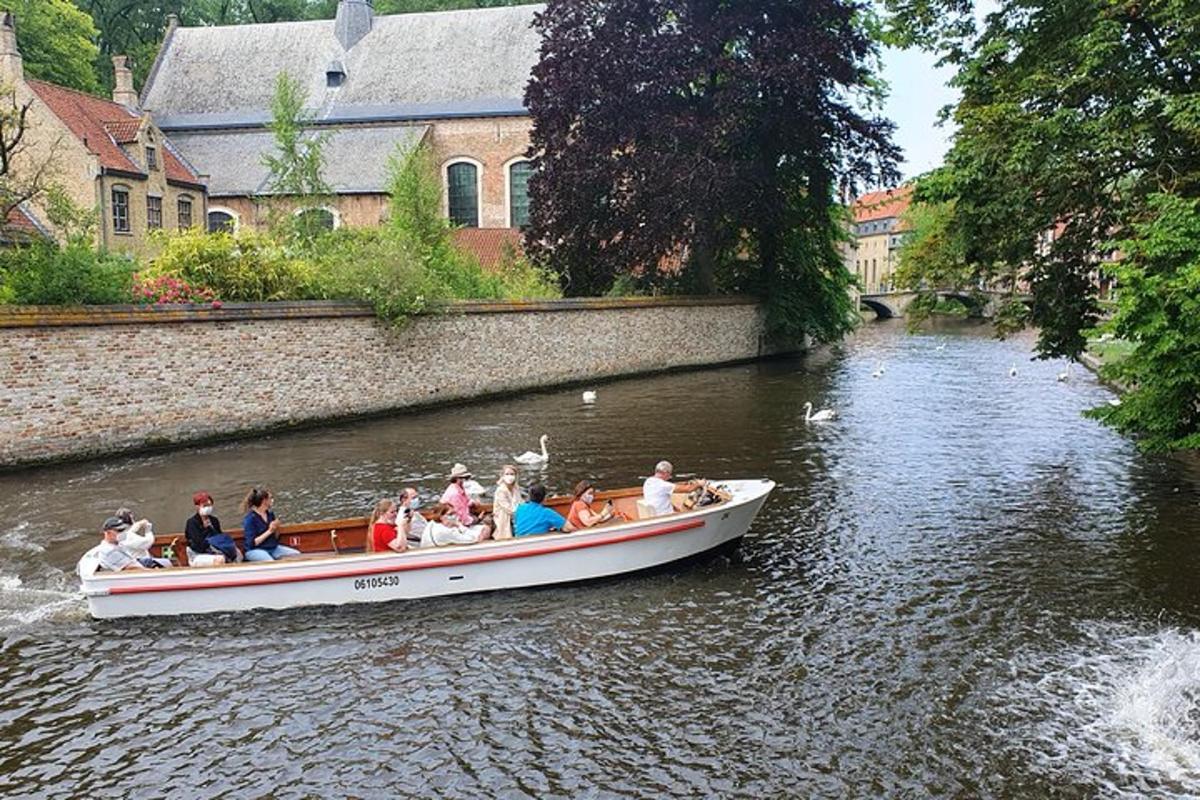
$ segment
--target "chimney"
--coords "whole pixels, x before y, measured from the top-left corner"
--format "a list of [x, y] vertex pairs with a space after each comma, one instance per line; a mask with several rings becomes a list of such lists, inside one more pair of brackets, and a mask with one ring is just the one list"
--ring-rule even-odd
[[113, 101], [132, 110], [137, 110], [139, 101], [138, 93], [134, 90], [132, 72], [128, 64], [128, 59], [126, 55], [117, 55], [112, 57], [112, 61], [114, 69], [114, 86], [112, 94]]
[[16, 22], [15, 17], [11, 11], [4, 11], [0, 16], [0, 80], [15, 85], [23, 82], [23, 61], [17, 45], [15, 26]]
[[339, 0], [336, 14], [335, 27], [335, 34], [344, 49], [348, 50], [371, 30], [374, 14], [372, 0]]

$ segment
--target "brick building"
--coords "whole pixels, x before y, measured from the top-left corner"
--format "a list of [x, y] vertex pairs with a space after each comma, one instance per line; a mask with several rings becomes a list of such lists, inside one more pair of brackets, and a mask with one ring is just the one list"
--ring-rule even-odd
[[[339, 0], [336, 19], [187, 29], [172, 19], [140, 98], [192, 164], [211, 175], [209, 226], [260, 226], [266, 223], [262, 198], [270, 192], [261, 157], [273, 147], [266, 126], [277, 75], [283, 71], [298, 81], [307, 93], [313, 133], [328, 133], [326, 179], [335, 193], [328, 206], [316, 211], [328, 225], [372, 226], [387, 215], [388, 160], [395, 153], [423, 142], [430, 146], [441, 169], [444, 213], [456, 224], [479, 231], [466, 239], [492, 249], [527, 220], [530, 119], [522, 100], [541, 42], [531, 23], [540, 5], [377, 16], [370, 0]], [[283, 196], [265, 205], [296, 213], [304, 210]]]
[[892, 286], [892, 275], [899, 266], [899, 252], [906, 230], [902, 218], [911, 203], [912, 186], [902, 186], [897, 188], [867, 193], [856, 199], [851, 206], [853, 243], [846, 251], [847, 268], [858, 277], [863, 292], [872, 293], [891, 290]]
[[[187, 228], [204, 220], [207, 211], [204, 179], [183, 159], [149, 114], [137, 110], [131, 75], [122, 56], [114, 58], [117, 82], [112, 101], [25, 77], [21, 55], [17, 47], [13, 14], [6, 12], [0, 15], [0, 80], [13, 91], [19, 107], [29, 103], [24, 148], [13, 167], [14, 174], [45, 168], [49, 181], [61, 187], [77, 207], [98, 210], [97, 243], [112, 251], [137, 253], [146, 250], [148, 232], [157, 228]], [[30, 229], [55, 234], [36, 198], [20, 210]]]

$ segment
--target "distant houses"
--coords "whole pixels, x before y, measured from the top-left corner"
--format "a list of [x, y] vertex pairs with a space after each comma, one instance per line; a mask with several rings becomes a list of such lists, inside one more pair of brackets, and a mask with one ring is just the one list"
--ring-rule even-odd
[[[517, 230], [528, 221], [529, 134], [532, 122], [522, 100], [541, 42], [531, 23], [541, 5], [377, 16], [369, 0], [339, 0], [336, 19], [188, 29], [170, 18], [162, 46], [140, 95], [140, 108], [152, 115], [190, 163], [209, 175], [208, 228], [258, 228], [266, 224], [266, 207], [316, 215], [327, 227], [379, 225], [388, 212], [388, 158], [424, 142], [431, 148], [440, 171], [444, 215], [472, 233], [459, 239], [485, 259], [504, 243], [518, 241]], [[320, 209], [303, 209], [294, 198], [271, 197], [262, 157], [273, 145], [266, 127], [277, 74], [283, 72], [299, 82], [308, 94], [313, 133], [328, 133], [325, 176], [334, 196]]]
[[[15, 20], [11, 12], [0, 14], [0, 82], [11, 92], [18, 109], [28, 106], [22, 145], [11, 167], [13, 173], [27, 176], [42, 171], [47, 183], [61, 188], [69, 200], [82, 210], [97, 209], [96, 243], [112, 251], [136, 253], [144, 250], [151, 230], [187, 228], [205, 219], [208, 193], [201, 173], [187, 163], [150, 115], [136, 109], [131, 76], [123, 57], [114, 58], [117, 82], [112, 101], [25, 77], [22, 58], [16, 42]], [[50, 224], [44, 197], [35, 198], [9, 211], [0, 234], [0, 242], [14, 243], [40, 236], [62, 236]]]
[[852, 242], [846, 249], [846, 267], [858, 278], [861, 291], [868, 294], [890, 290], [893, 286], [893, 274], [899, 266], [899, 253], [906, 231], [903, 217], [912, 202], [912, 186], [904, 186], [866, 193], [851, 203], [851, 226]]

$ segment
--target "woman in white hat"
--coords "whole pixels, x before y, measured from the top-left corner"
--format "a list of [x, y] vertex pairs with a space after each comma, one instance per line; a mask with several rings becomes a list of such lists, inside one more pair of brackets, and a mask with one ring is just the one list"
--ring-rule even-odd
[[472, 474], [462, 463], [456, 463], [448, 476], [449, 483], [441, 498], [441, 503], [448, 505], [455, 511], [458, 520], [464, 527], [471, 527], [475, 525], [482, 525], [484, 531], [479, 540], [490, 538], [495, 525], [490, 515], [478, 516], [474, 513], [478, 508], [471, 500], [464, 487], [465, 481], [472, 478]]

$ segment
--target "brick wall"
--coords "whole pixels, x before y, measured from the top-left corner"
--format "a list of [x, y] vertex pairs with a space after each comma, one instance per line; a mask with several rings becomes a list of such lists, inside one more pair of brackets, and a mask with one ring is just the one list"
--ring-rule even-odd
[[[359, 306], [332, 303], [229, 304], [219, 310], [114, 308], [83, 311], [32, 308], [0, 310], [0, 467], [232, 436], [261, 430], [627, 374], [752, 359], [766, 354], [763, 312], [748, 298], [646, 298], [629, 300], [583, 300], [517, 304], [458, 303], [450, 312], [421, 316], [398, 330], [380, 322]], [[512, 360], [499, 370], [485, 356], [500, 342], [539, 343], [541, 358]], [[403, 364], [412, 378], [383, 385], [377, 378]]]

